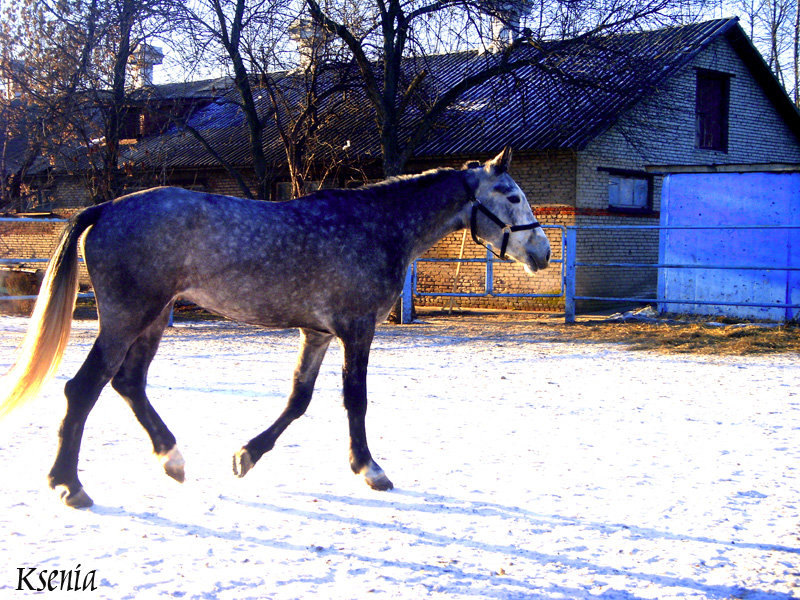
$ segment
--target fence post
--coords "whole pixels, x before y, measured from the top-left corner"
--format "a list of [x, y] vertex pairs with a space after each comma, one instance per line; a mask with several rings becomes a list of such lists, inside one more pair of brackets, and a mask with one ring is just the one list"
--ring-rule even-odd
[[491, 246], [491, 244], [487, 244], [486, 255], [485, 284], [485, 293], [488, 295], [492, 295], [493, 291], [493, 256]]
[[570, 324], [575, 323], [576, 312], [575, 303], [576, 280], [577, 234], [577, 229], [573, 226], [569, 226], [566, 231], [565, 283], [564, 287], [565, 291], [565, 323]]
[[401, 324], [407, 324], [412, 322], [413, 291], [414, 267], [415, 265], [413, 261], [407, 271], [404, 283], [401, 299], [401, 311], [400, 320]]

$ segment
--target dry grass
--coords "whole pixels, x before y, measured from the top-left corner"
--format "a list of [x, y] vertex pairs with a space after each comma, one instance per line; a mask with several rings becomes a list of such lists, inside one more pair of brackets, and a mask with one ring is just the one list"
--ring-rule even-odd
[[571, 326], [561, 325], [546, 326], [553, 330], [555, 339], [566, 341], [587, 341], [625, 344], [630, 350], [650, 350], [668, 353], [688, 353], [712, 355], [751, 355], [775, 353], [800, 353], [800, 329], [796, 326], [766, 326], [755, 324], [744, 324], [717, 326], [697, 323], [673, 324], [607, 323], [598, 322]]
[[[705, 322], [691, 322], [665, 323], [607, 322], [596, 320], [570, 325], [563, 324], [563, 318], [550, 315], [511, 311], [503, 312], [458, 311], [451, 314], [445, 311], [427, 309], [418, 314], [421, 322], [432, 325], [436, 331], [445, 331], [449, 334], [470, 337], [494, 337], [501, 339], [507, 335], [538, 336], [547, 341], [621, 344], [629, 350], [647, 350], [668, 353], [689, 353], [711, 355], [760, 355], [774, 353], [800, 353], [800, 327], [796, 325], [778, 326], [763, 324], [728, 323], [724, 325], [709, 325]], [[176, 307], [176, 320], [217, 320], [222, 319], [194, 306]], [[93, 301], [80, 301], [75, 318], [91, 319], [96, 317]]]
[[672, 320], [653, 323], [589, 320], [566, 326], [560, 316], [509, 311], [500, 313], [465, 311], [448, 314], [443, 311], [429, 311], [420, 316], [422, 320], [445, 324], [455, 334], [495, 336], [501, 337], [505, 334], [539, 336], [546, 341], [620, 344], [628, 350], [645, 350], [669, 353], [689, 353], [711, 355], [761, 355], [773, 353], [800, 353], [800, 326], [793, 324], [780, 326], [764, 323], [739, 323], [727, 320], [722, 324], [709, 325], [709, 318], [682, 316], [675, 316]]

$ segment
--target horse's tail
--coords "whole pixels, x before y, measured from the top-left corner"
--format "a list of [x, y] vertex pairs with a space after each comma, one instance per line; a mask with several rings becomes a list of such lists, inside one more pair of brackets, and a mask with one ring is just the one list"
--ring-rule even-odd
[[33, 312], [27, 333], [22, 344], [18, 360], [0, 380], [0, 418], [4, 417], [17, 407], [35, 395], [46, 380], [55, 373], [69, 339], [72, 319], [77, 295], [79, 270], [78, 251], [79, 238], [84, 231], [97, 222], [104, 209], [104, 204], [88, 208], [74, 217], [62, 234], [54, 254], [48, 265]]

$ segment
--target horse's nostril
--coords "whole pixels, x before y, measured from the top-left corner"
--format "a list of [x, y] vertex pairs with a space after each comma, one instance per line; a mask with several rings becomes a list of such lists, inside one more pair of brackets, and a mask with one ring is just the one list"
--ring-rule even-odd
[[548, 248], [545, 261], [549, 263], [551, 256], [551, 252]]

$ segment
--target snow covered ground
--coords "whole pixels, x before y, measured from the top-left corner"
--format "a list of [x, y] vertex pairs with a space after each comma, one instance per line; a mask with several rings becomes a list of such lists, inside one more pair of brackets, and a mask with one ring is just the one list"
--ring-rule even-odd
[[[82, 512], [63, 507], [46, 484], [64, 404], [61, 389], [89, 350], [96, 323], [78, 320], [59, 374], [36, 400], [0, 424], [0, 599], [33, 596], [37, 593], [17, 590], [20, 569], [94, 571], [96, 591], [55, 595], [117, 599], [170, 597], [242, 600], [248, 598], [535, 599], [800, 598], [800, 362], [797, 355], [725, 358], [630, 352], [612, 344], [554, 342], [532, 324], [430, 320], [422, 325], [379, 328], [370, 359], [368, 429], [372, 452], [397, 487], [391, 492], [374, 492], [348, 470], [346, 417], [340, 401], [340, 348], [330, 347], [308, 414], [291, 426], [269, 454], [241, 481], [231, 475], [232, 452], [271, 423], [283, 406], [297, 349], [297, 332], [270, 332], [227, 323], [180, 324], [168, 332], [150, 372], [150, 399], [176, 435], [187, 464], [187, 481], [182, 486], [161, 473], [146, 436], [120, 398], [108, 388], [88, 420], [81, 456], [81, 479], [97, 505]], [[10, 366], [27, 320], [0, 316], [0, 371]]]

